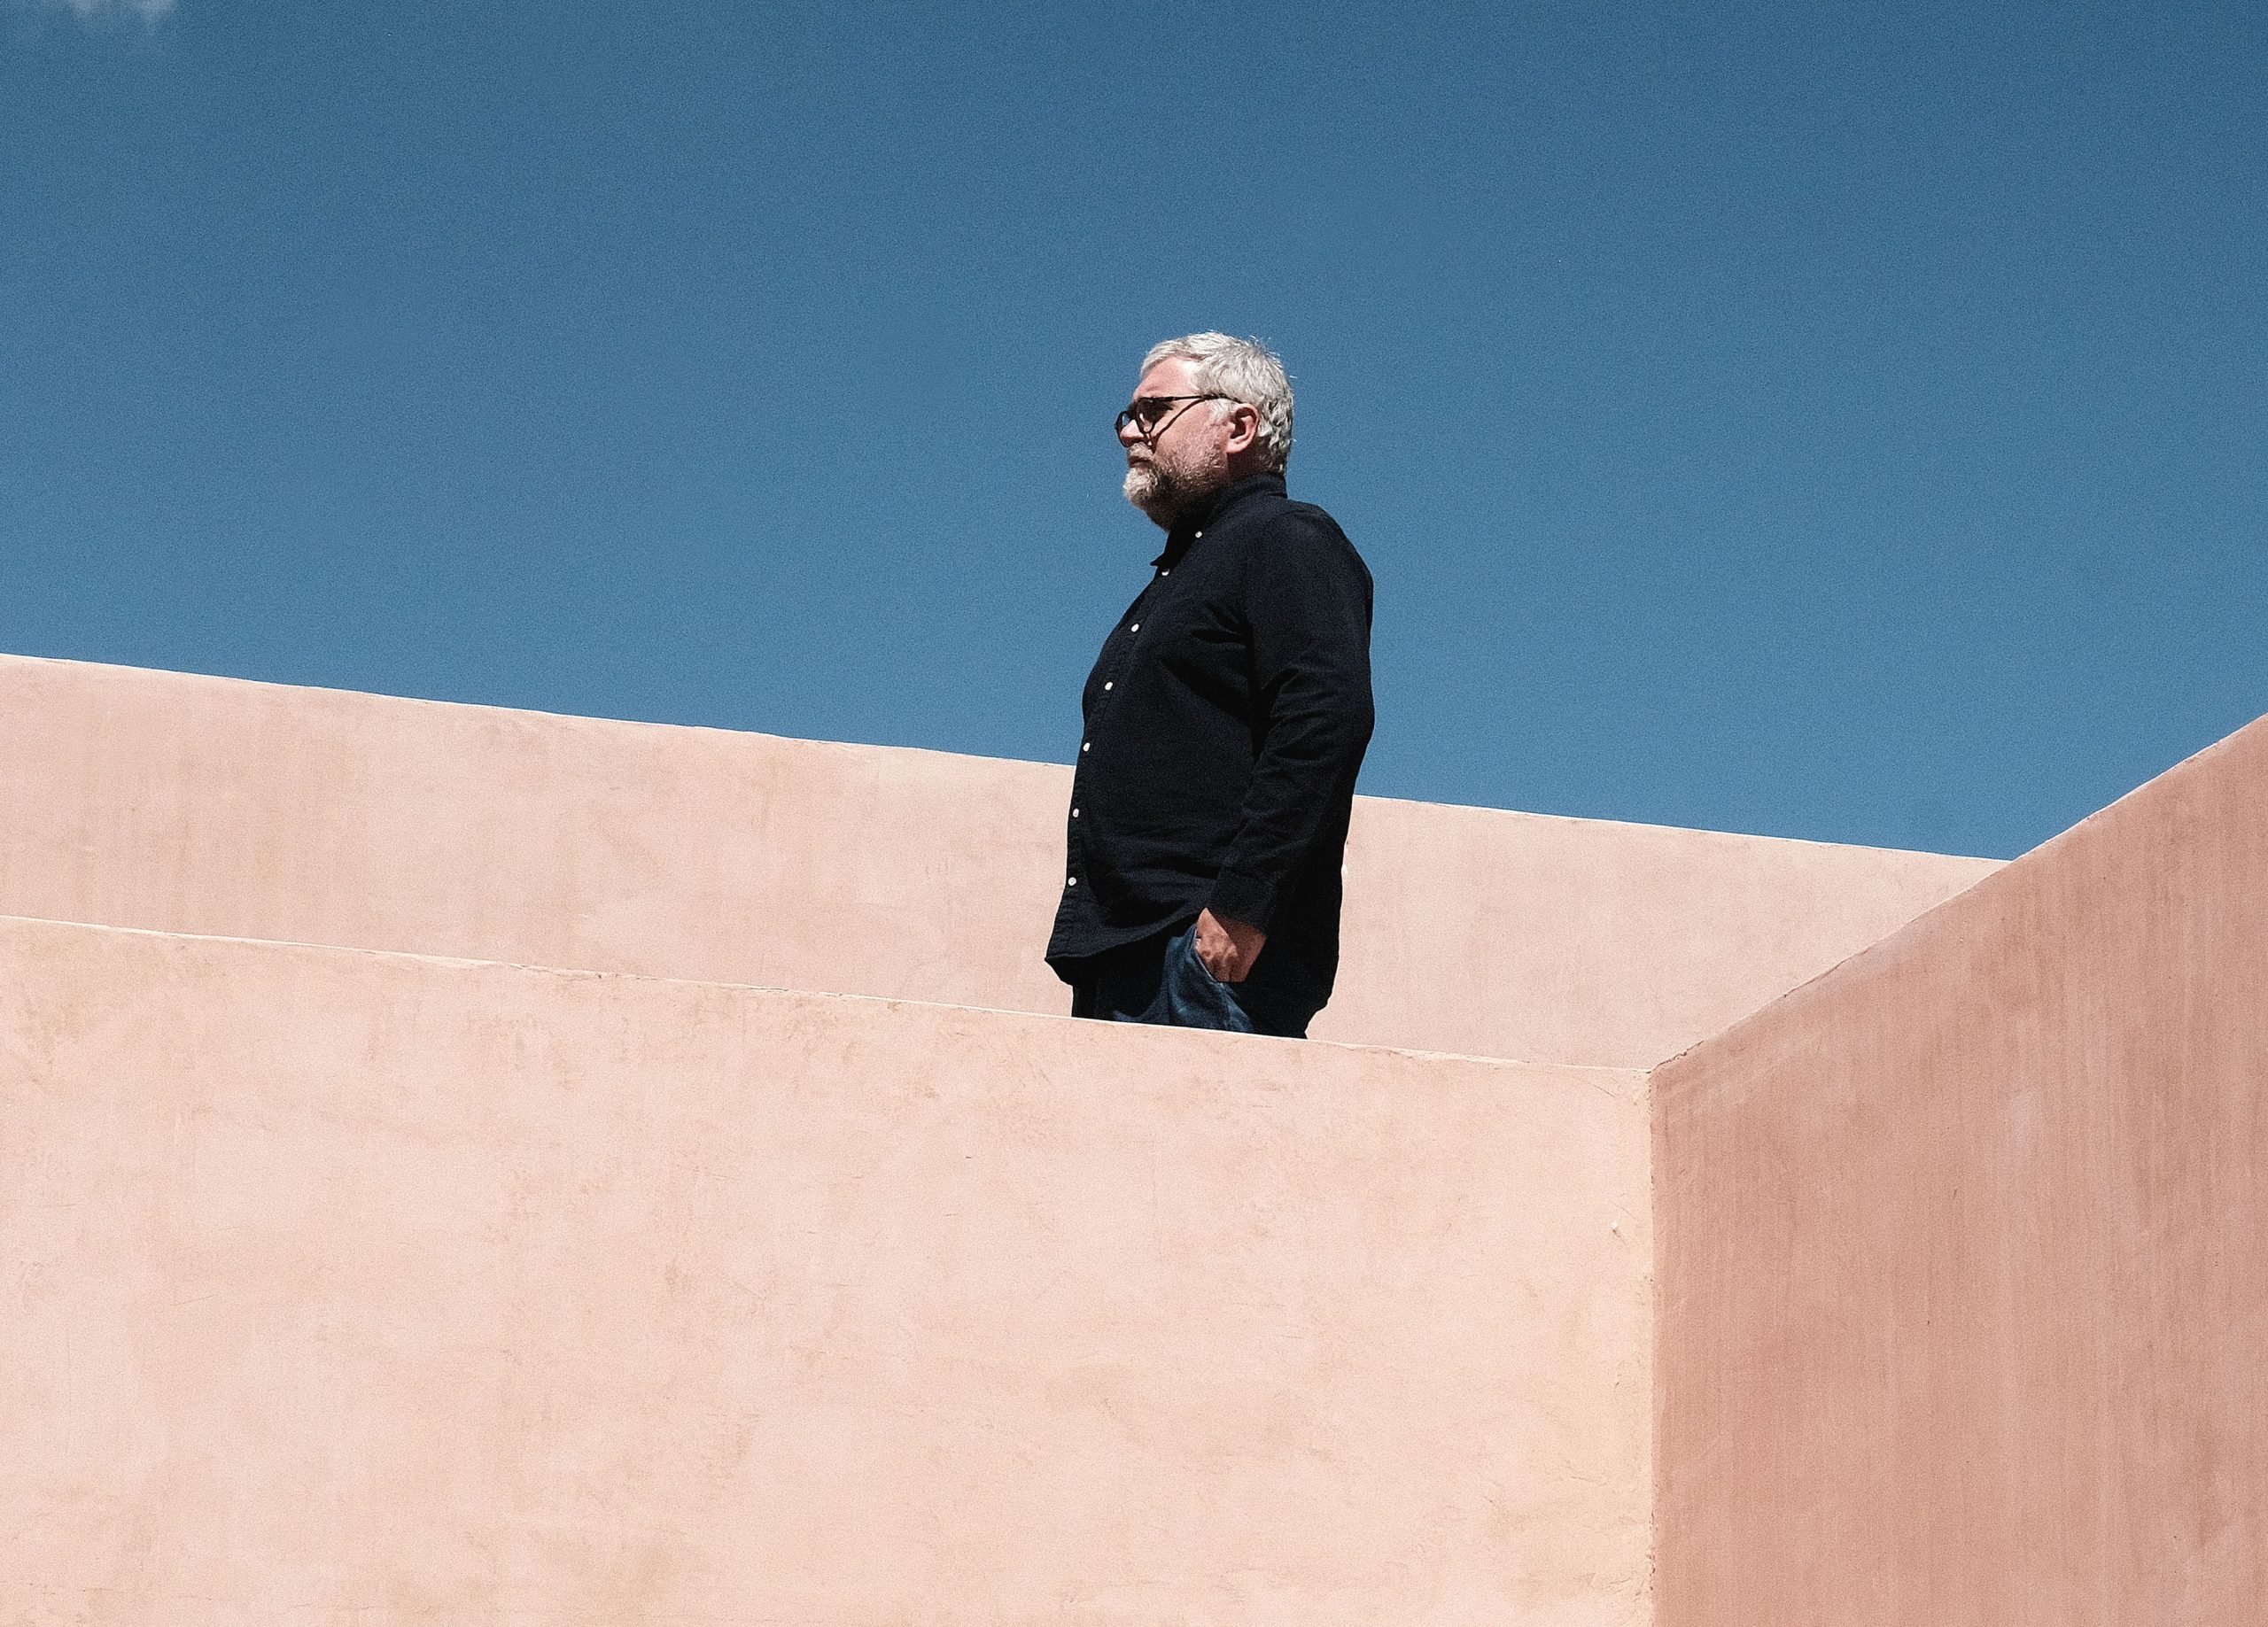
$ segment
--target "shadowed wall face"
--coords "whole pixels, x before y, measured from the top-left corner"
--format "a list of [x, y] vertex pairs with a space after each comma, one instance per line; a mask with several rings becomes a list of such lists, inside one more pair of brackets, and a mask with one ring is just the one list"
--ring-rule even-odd
[[[1069, 996], [1039, 959], [1060, 889], [1068, 771], [1052, 766], [456, 706], [0, 656], [0, 913], [177, 932], [320, 943], [1046, 1012], [1067, 1011]], [[1650, 1067], [1864, 947], [1996, 868], [1989, 862], [1363, 798], [1353, 819], [1340, 991], [1314, 1028], [1321, 1038], [1592, 1065]]]
[[2063, 1627], [2077, 1622], [2254, 1624], [2268, 1595], [2268, 721], [2185, 763], [1884, 944], [1656, 1073], [1658, 1268], [1659, 1618], [1664, 1627], [1749, 1627], [1759, 1623]]
[[1647, 1121], [1642, 1076], [1084, 1024], [998, 1013], [0, 919], [0, 1618], [219, 1627], [320, 1617], [385, 1627], [450, 1620], [1360, 1624], [1629, 1626], [1647, 1619], [1651, 1248]]

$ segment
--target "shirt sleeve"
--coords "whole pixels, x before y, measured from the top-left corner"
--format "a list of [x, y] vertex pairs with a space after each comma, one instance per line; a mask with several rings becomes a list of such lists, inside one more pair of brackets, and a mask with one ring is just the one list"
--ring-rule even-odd
[[1258, 750], [1239, 824], [1208, 903], [1212, 911], [1268, 930], [1280, 898], [1323, 835], [1348, 805], [1374, 724], [1369, 655], [1372, 586], [1368, 570], [1338, 527], [1320, 513], [1293, 511], [1254, 539], [1243, 581], [1243, 608], [1249, 631]]

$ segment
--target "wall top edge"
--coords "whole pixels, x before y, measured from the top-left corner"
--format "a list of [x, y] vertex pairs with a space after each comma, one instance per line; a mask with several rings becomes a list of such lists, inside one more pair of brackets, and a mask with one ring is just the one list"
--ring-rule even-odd
[[[180, 933], [0, 912], [0, 934], [19, 929], [53, 930], [70, 934], [350, 959], [472, 972], [491, 972], [544, 980], [713, 990], [808, 1004], [956, 1013], [1021, 1025], [1076, 1026], [1101, 1041], [1115, 1031], [1112, 1025], [1091, 1023], [1070, 1017], [998, 1008], [661, 976], [654, 974], [487, 960], [302, 941]], [[1262, 1035], [1227, 1034], [1195, 1030], [1143, 1027], [1125, 1031], [1205, 1048], [1251, 1044], [1432, 1060], [1578, 1085], [1631, 1102], [1642, 1100], [1651, 1070], [1504, 1058], [1399, 1046], [1371, 1045], [1314, 1038], [1293, 1041]]]
[[1846, 855], [1863, 853], [1940, 862], [1951, 865], [1973, 866], [1978, 877], [1993, 872], [2011, 861], [1989, 856], [1948, 853], [1931, 849], [1903, 848], [1700, 827], [1668, 825], [1639, 821], [1498, 809], [1480, 804], [1424, 802], [1412, 799], [1364, 795], [1356, 801], [1376, 805], [1472, 814], [1500, 818], [1592, 830], [1611, 830], [1682, 839], [1698, 838], [1726, 844], [1767, 846], [1775, 848], [1806, 848]]
[[199, 672], [0, 652], [0, 674], [10, 667], [50, 669], [99, 674], [120, 679], [174, 683], [188, 686], [332, 698], [346, 702], [517, 718], [610, 732], [663, 732], [740, 740], [753, 740], [791, 748], [845, 753], [877, 753], [978, 763], [1011, 769], [1054, 771], [1062, 765], [900, 745], [817, 740], [715, 725], [616, 717], [480, 702], [452, 701], [325, 686], [296, 684]]
[[[128, 680], [337, 698], [341, 701], [522, 718], [602, 731], [660, 731], [739, 740], [752, 740], [790, 749], [849, 754], [874, 754], [975, 763], [1020, 773], [1069, 774], [1069, 764], [953, 752], [922, 747], [812, 739], [718, 726], [595, 716], [233, 677], [225, 675], [0, 652], [0, 675], [10, 668], [86, 673]], [[1666, 839], [1699, 839], [1716, 843], [1907, 856], [1975, 866], [1980, 878], [2009, 861], [1977, 856], [1743, 833], [1384, 796], [1359, 795], [1359, 804], [1601, 832], [1618, 831]]]

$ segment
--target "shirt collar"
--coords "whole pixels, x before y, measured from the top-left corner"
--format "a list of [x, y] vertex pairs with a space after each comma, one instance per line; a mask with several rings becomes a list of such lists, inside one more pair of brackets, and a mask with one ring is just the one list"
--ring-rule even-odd
[[1169, 533], [1165, 549], [1152, 562], [1154, 568], [1170, 569], [1188, 550], [1195, 539], [1208, 526], [1225, 517], [1233, 507], [1253, 496], [1267, 493], [1281, 496], [1287, 490], [1284, 475], [1275, 472], [1262, 472], [1235, 480], [1199, 500], [1177, 523]]

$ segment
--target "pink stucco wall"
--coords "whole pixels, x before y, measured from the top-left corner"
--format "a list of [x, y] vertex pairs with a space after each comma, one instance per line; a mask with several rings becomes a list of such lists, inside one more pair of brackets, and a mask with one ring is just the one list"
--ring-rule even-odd
[[[483, 709], [0, 656], [0, 913], [183, 932], [326, 943], [1041, 1011], [1067, 1010], [1067, 994], [1037, 958], [1057, 896], [1068, 771], [1047, 765]], [[1318, 1037], [1545, 1061], [1644, 1068], [1673, 1055], [1822, 971], [1993, 871], [1983, 861], [1361, 798], [1350, 841], [1342, 991], [1315, 1027]]]
[[1649, 1136], [1641, 1076], [1157, 1030], [819, 996], [0, 919], [0, 1619], [36, 1623], [400, 1627], [444, 1622], [1422, 1624], [1622, 1627], [1648, 1618]]
[[2136, 792], [1860, 957], [1655, 1073], [1658, 1269], [1658, 1606], [1661, 1626], [2066, 1627], [2078, 1622], [2235, 1627], [2268, 1619], [2268, 719]]
[[1363, 799], [1350, 848], [1347, 988], [1318, 1033], [1521, 1061], [1083, 1025], [989, 1007], [1062, 1008], [1035, 950], [1052, 901], [1063, 771], [1038, 765], [518, 713], [0, 656], [0, 1621], [391, 1627], [443, 1619], [1154, 1623], [1541, 1623], [1560, 1627], [2254, 1623], [2268, 1580], [2268, 748], [2264, 720], [2012, 865]]

